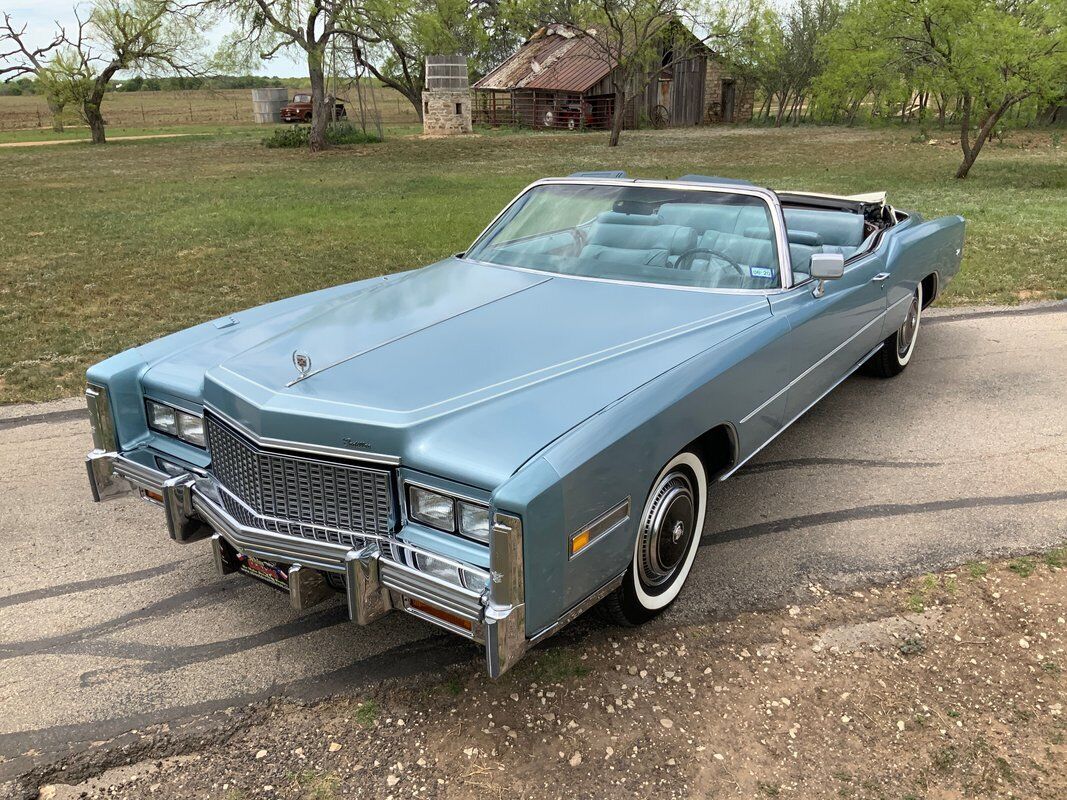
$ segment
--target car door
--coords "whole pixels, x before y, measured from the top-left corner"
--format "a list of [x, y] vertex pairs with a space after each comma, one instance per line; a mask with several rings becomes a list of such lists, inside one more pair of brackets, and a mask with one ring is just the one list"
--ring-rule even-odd
[[817, 282], [809, 278], [791, 289], [770, 297], [772, 313], [786, 317], [790, 325], [791, 378], [787, 388], [785, 420], [790, 421], [800, 415], [845, 377], [882, 339], [882, 323], [886, 308], [885, 282], [887, 277], [884, 256], [874, 252], [855, 257], [846, 263], [843, 276], [839, 279], [825, 282], [823, 293], [816, 292]]

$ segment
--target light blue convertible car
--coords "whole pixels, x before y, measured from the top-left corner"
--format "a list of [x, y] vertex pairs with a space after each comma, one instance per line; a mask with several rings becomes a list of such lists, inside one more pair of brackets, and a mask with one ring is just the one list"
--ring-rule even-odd
[[922, 310], [959, 270], [965, 220], [955, 215], [931, 221], [891, 207], [880, 194], [844, 197], [768, 190], [740, 181], [689, 175], [673, 181], [633, 180], [620, 173], [590, 173], [538, 181], [524, 190], [465, 251], [425, 268], [318, 291], [217, 319], [117, 355], [89, 369], [87, 393], [96, 447], [86, 459], [94, 499], [134, 492], [163, 506], [171, 537], [177, 542], [210, 541], [218, 573], [243, 572], [285, 590], [297, 609], [343, 593], [352, 620], [361, 625], [397, 609], [484, 645], [489, 675], [499, 676], [528, 649], [597, 603], [624, 625], [648, 621], [676, 599], [696, 556], [712, 481], [726, 479], [857, 368], [887, 378], [904, 370], [915, 351]]

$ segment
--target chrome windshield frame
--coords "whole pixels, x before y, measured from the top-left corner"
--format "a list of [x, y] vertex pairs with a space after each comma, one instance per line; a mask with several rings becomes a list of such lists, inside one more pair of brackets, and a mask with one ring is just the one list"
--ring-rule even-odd
[[[793, 288], [792, 273], [784, 216], [778, 196], [774, 191], [763, 187], [699, 182], [618, 178], [542, 178], [528, 185], [493, 218], [463, 253], [463, 258], [474, 263], [547, 275], [620, 284], [634, 284], [693, 291], [739, 293], [758, 295], [773, 294]], [[534, 189], [548, 185], [581, 185], [627, 187], [635, 186], [737, 195], [760, 198], [768, 205], [774, 231], [780, 281], [781, 286], [768, 289], [750, 289], [701, 287], [586, 276], [577, 276], [529, 267], [521, 267], [470, 258], [469, 253], [480, 244], [508, 211]]]

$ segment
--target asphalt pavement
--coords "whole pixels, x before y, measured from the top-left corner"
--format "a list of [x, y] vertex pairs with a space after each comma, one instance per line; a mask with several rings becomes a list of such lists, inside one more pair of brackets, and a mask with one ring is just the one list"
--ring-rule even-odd
[[[44, 761], [146, 725], [183, 720], [277, 695], [312, 698], [393, 678], [413, 680], [455, 663], [478, 669], [474, 647], [403, 614], [394, 614], [363, 630], [350, 624], [339, 601], [298, 614], [280, 593], [238, 576], [216, 577], [206, 543], [181, 547], [167, 537], [160, 509], [136, 499], [91, 503], [82, 459], [91, 442], [81, 399], [41, 405], [0, 408], [0, 535], [5, 557], [0, 583], [0, 782]], [[889, 382], [857, 376], [845, 382], [734, 477], [713, 487], [703, 546], [685, 591], [661, 624], [673, 624], [802, 601], [817, 592], [853, 588], [982, 558], [1052, 546], [1067, 537], [1067, 303], [1025, 308], [934, 312], [924, 317], [917, 354], [905, 373]], [[564, 634], [570, 641], [597, 634], [597, 624], [584, 619]]]

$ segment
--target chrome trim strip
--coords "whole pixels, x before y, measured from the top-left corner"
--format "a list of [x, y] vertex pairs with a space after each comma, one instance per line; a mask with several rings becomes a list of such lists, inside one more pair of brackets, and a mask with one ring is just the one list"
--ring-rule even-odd
[[[405, 596], [403, 599], [403, 610], [407, 613], [422, 620], [433, 624], [452, 633], [467, 639], [474, 640], [476, 624], [472, 624], [472, 630], [467, 630], [456, 625], [451, 624], [445, 620], [427, 613], [411, 605], [410, 600], [412, 599]], [[472, 620], [473, 623], [477, 622]]]
[[383, 559], [379, 560], [380, 578], [382, 585], [405, 595], [413, 596], [474, 622], [481, 621], [483, 610], [481, 595], [458, 585], [448, 583], [436, 577], [391, 560]]
[[117, 434], [113, 416], [111, 412], [109, 394], [106, 387], [87, 383], [85, 393], [94, 445], [94, 449], [111, 452], [117, 451], [119, 446]]
[[746, 423], [765, 408], [823, 364], [829, 359], [875, 324], [883, 321], [887, 312], [883, 311], [846, 340], [840, 344], [791, 381], [784, 387], [740, 420], [741, 425]]
[[[213, 488], [224, 492], [256, 519], [285, 524], [311, 528], [328, 533], [340, 534], [380, 545], [387, 543], [392, 547], [405, 550], [417, 555], [428, 556], [488, 580], [490, 576], [489, 571], [479, 566], [459, 561], [449, 557], [403, 541], [383, 535], [342, 529], [315, 523], [296, 522], [258, 513], [226, 487], [216, 481], [212, 481]], [[223, 507], [215, 505], [218, 513], [224, 515], [231, 524], [250, 531], [259, 531], [266, 535], [295, 543], [306, 542], [325, 545], [345, 551], [350, 549], [347, 545], [337, 544], [309, 538], [276, 532], [244, 525], [229, 515]], [[202, 488], [199, 493], [204, 494]]]
[[[479, 244], [489, 230], [526, 194], [533, 189], [545, 185], [573, 185], [644, 186], [652, 188], [675, 189], [682, 188], [688, 191], [698, 191], [759, 197], [768, 204], [775, 233], [781, 287], [777, 291], [792, 289], [792, 270], [783, 211], [777, 194], [770, 189], [754, 186], [673, 181], [630, 179], [556, 178], [543, 178], [528, 185], [494, 217], [464, 252], [468, 253]], [[664, 284], [651, 283], [643, 285], [692, 291], [762, 294], [772, 290], [717, 290], [704, 287], [668, 287]], [[538, 274], [556, 276], [557, 273], [478, 261], [464, 257], [465, 261], [532, 272]], [[558, 274], [561, 277], [576, 278], [613, 283], [632, 284], [637, 282]]]
[[[568, 541], [568, 560], [572, 560], [589, 550], [591, 546], [617, 529], [630, 519], [630, 508], [631, 498], [627, 496], [625, 500], [605, 512], [588, 524], [583, 526], [569, 536]], [[573, 553], [573, 543], [575, 538], [586, 531], [590, 531], [590, 539], [578, 553]]]
[[[414, 486], [428, 490], [437, 494], [449, 497], [469, 504], [476, 505], [486, 508], [490, 505], [488, 501], [471, 496], [457, 493], [452, 491], [418, 481], [405, 479], [401, 482], [404, 487], [410, 486]], [[405, 489], [405, 499], [406, 497], [406, 487]]]
[[304, 374], [286, 384], [287, 389], [291, 387], [335, 367], [371, 352], [426, 330], [442, 323], [535, 287], [551, 279], [547, 277], [543, 281], [525, 286], [503, 295], [488, 300], [478, 305], [471, 307], [434, 321], [414, 330], [404, 333], [340, 359], [316, 370]]
[[491, 678], [497, 678], [518, 661], [529, 646], [526, 638], [524, 569], [522, 520], [518, 516], [497, 510], [494, 514], [490, 538], [490, 577], [487, 603], [484, 614], [485, 620], [484, 635], [487, 669]]
[[609, 581], [582, 601], [574, 606], [553, 623], [532, 636], [530, 640], [530, 646], [534, 645], [554, 634], [605, 598], [621, 585], [625, 576], [625, 572]]
[[325, 456], [354, 461], [361, 461], [399, 467], [402, 460], [398, 457], [372, 452], [354, 451], [343, 448], [284, 440], [261, 436], [213, 405], [205, 403], [205, 410], [229, 424], [254, 443], [262, 448], [282, 451], [288, 453], [302, 453]]
[[724, 481], [738, 471], [746, 463], [769, 444], [809, 410], [813, 407], [864, 364], [867, 360], [881, 349], [885, 342], [879, 342], [874, 348], [869, 351], [854, 365], [825, 391], [811, 403], [784, 425], [755, 450], [726, 473], [719, 477], [719, 481]]
[[141, 489], [147, 489], [161, 494], [163, 485], [170, 477], [165, 473], [151, 469], [119, 454], [115, 454], [113, 468], [115, 473]]

